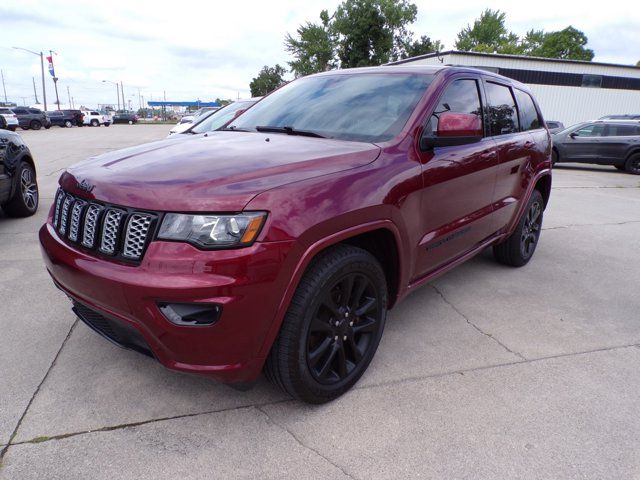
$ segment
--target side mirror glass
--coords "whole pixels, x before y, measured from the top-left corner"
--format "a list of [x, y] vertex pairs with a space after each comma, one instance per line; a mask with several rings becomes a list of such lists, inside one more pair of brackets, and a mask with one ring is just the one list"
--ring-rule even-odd
[[420, 143], [421, 149], [426, 150], [436, 147], [440, 147], [460, 145], [475, 143], [482, 139], [483, 133], [481, 117], [473, 114], [448, 112], [444, 112], [439, 115], [438, 128], [435, 136], [423, 134]]

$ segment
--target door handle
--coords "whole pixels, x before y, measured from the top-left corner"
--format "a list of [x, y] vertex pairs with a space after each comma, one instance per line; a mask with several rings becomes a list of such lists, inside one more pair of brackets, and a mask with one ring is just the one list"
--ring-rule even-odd
[[532, 141], [527, 141], [524, 143], [524, 147], [527, 149], [532, 149], [534, 147], [535, 143]]

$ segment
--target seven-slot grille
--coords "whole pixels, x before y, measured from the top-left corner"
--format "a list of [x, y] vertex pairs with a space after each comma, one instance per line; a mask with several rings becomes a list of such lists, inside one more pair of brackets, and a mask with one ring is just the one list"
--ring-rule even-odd
[[54, 203], [53, 224], [61, 237], [92, 250], [97, 250], [103, 254], [132, 261], [138, 261], [142, 258], [146, 246], [153, 232], [157, 216], [151, 213], [128, 210], [120, 207], [89, 202], [69, 194], [59, 189]]

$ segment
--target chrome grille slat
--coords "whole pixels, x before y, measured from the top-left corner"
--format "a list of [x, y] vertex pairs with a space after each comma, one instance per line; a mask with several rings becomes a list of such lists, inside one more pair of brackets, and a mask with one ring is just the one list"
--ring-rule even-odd
[[60, 213], [61, 208], [65, 195], [61, 188], [59, 188], [56, 194], [55, 200], [55, 204], [53, 220], [53, 226], [57, 229], [60, 216], [61, 211]]
[[73, 205], [71, 212], [71, 218], [69, 232], [69, 239], [77, 243], [79, 234], [82, 214], [83, 210], [87, 203], [83, 200], [77, 199]]
[[59, 231], [62, 236], [66, 235], [69, 216], [69, 211], [72, 204], [74, 200], [72, 196], [66, 194], [62, 207], [61, 216], [60, 220]]
[[94, 254], [107, 255], [121, 261], [138, 262], [142, 259], [149, 240], [153, 235], [158, 217], [158, 213], [137, 211], [121, 206], [100, 203], [70, 194], [59, 188], [55, 196], [52, 223], [61, 239], [89, 251]]
[[100, 243], [100, 251], [109, 255], [114, 255], [116, 252], [117, 241], [119, 237], [121, 220], [125, 212], [115, 209], [108, 209], [105, 214], [102, 225], [102, 233]]
[[152, 219], [151, 215], [138, 213], [132, 213], [127, 224], [126, 233], [123, 251], [123, 256], [133, 259], [137, 259], [140, 258], [143, 252], [148, 232]]
[[101, 211], [102, 207], [96, 204], [90, 204], [87, 210], [85, 217], [83, 231], [82, 245], [89, 248], [93, 248], [95, 244], [95, 237], [97, 226], [98, 219]]

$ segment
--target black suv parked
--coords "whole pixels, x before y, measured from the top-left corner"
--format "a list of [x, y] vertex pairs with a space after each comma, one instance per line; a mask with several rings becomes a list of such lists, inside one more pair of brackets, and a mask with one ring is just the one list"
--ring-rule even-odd
[[32, 215], [37, 211], [39, 197], [34, 160], [28, 148], [18, 134], [0, 129], [0, 205], [6, 214], [13, 217], [24, 217]]
[[49, 117], [52, 125], [56, 125], [62, 127], [66, 127], [70, 128], [74, 125], [79, 126], [83, 126], [83, 120], [84, 116], [80, 110], [61, 110], [57, 111], [50, 111], [46, 113]]
[[21, 128], [25, 130], [29, 129], [38, 130], [44, 126], [45, 128], [50, 129], [51, 123], [45, 112], [35, 108], [19, 107], [12, 107], [12, 110], [17, 117]]
[[114, 115], [113, 120], [113, 124], [121, 123], [134, 124], [138, 122], [138, 117], [135, 113], [120, 111]]
[[553, 136], [553, 162], [575, 162], [610, 165], [633, 174], [640, 175], [640, 121], [622, 121], [612, 120], [580, 123]]

